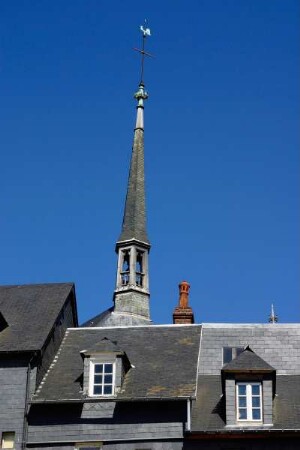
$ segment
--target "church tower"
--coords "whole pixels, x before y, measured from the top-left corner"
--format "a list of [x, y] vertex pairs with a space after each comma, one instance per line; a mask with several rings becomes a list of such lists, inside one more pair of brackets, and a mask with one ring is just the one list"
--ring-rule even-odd
[[133, 143], [123, 220], [121, 233], [116, 243], [116, 252], [118, 257], [116, 282], [113, 299], [115, 305], [87, 322], [82, 326], [123, 326], [151, 324], [149, 302], [150, 295], [149, 290], [149, 278], [148, 257], [150, 249], [150, 243], [147, 235], [146, 222], [145, 187], [144, 156], [144, 103], [148, 97], [143, 80], [144, 58], [151, 55], [145, 52], [145, 41], [150, 32], [149, 28], [141, 26], [142, 38], [142, 50], [135, 49], [141, 54], [141, 79], [137, 91], [134, 96], [137, 102], [136, 123], [135, 123]]
[[148, 97], [142, 80], [135, 96], [137, 103], [137, 113], [132, 152], [126, 199], [121, 234], [116, 244], [116, 251], [118, 255], [118, 260], [116, 286], [114, 296], [115, 312], [128, 313], [150, 320], [149, 303], [149, 287], [148, 264], [148, 256], [150, 248], [150, 243], [147, 236], [146, 223], [145, 188], [144, 163], [144, 102]]

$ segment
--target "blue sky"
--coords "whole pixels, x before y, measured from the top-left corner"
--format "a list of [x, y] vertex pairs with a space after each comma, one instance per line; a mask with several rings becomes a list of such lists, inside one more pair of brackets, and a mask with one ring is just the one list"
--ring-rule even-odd
[[149, 97], [145, 110], [145, 137], [148, 229], [152, 247], [150, 255], [151, 318], [157, 323], [170, 323], [173, 309], [178, 301], [178, 282], [188, 280], [191, 285], [190, 301], [198, 322], [266, 322], [273, 301], [281, 322], [299, 321], [299, 95], [299, 41], [300, 3], [296, 0], [168, 0], [164, 1], [38, 0], [16, 1], [0, 3], [0, 83], [1, 95], [0, 118], [1, 153], [0, 176], [0, 284], [12, 284], [75, 281], [80, 321], [85, 320], [111, 306], [116, 274], [115, 242], [120, 232], [135, 118], [134, 94], [139, 80], [139, 58], [132, 48], [140, 45], [139, 25], [147, 18], [152, 32], [147, 48], [156, 57], [147, 61], [145, 79]]

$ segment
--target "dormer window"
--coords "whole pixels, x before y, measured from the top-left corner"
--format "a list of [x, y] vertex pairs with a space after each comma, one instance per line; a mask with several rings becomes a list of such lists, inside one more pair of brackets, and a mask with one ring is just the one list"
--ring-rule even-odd
[[240, 355], [244, 350], [244, 348], [242, 347], [223, 347], [223, 365], [228, 363]]
[[104, 396], [114, 395], [114, 382], [115, 364], [110, 362], [103, 362], [91, 361], [90, 374], [90, 395], [95, 396], [99, 395]]
[[104, 337], [101, 341], [98, 342], [91, 348], [80, 352], [83, 359], [83, 394], [87, 397], [105, 397], [117, 395], [121, 388], [124, 379], [131, 366], [126, 353], [118, 347], [117, 342]]
[[248, 383], [240, 382], [236, 384], [237, 414], [237, 421], [262, 421], [262, 388], [261, 383], [248, 382]]
[[226, 414], [226, 425], [230, 427], [232, 426], [243, 427], [251, 427], [263, 424], [266, 425], [272, 425], [272, 401], [275, 394], [275, 386], [276, 372], [274, 368], [256, 354], [250, 347], [246, 347], [242, 353], [222, 368], [222, 377], [223, 393], [225, 394]]

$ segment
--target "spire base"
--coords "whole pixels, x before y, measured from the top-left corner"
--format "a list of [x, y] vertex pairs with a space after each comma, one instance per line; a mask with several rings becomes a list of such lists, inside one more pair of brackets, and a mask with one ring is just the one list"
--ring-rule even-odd
[[144, 293], [140, 292], [133, 288], [128, 290], [125, 292], [115, 291], [114, 296], [114, 311], [118, 313], [122, 313], [131, 314], [142, 317], [145, 319], [150, 320], [149, 293]]

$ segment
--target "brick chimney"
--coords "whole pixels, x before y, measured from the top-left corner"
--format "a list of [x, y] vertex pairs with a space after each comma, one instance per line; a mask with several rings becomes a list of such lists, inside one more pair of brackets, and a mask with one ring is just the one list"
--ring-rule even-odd
[[188, 306], [189, 298], [189, 292], [190, 286], [188, 282], [182, 281], [179, 285], [179, 305], [174, 309], [173, 316], [173, 324], [194, 324], [194, 316], [192, 308]]

